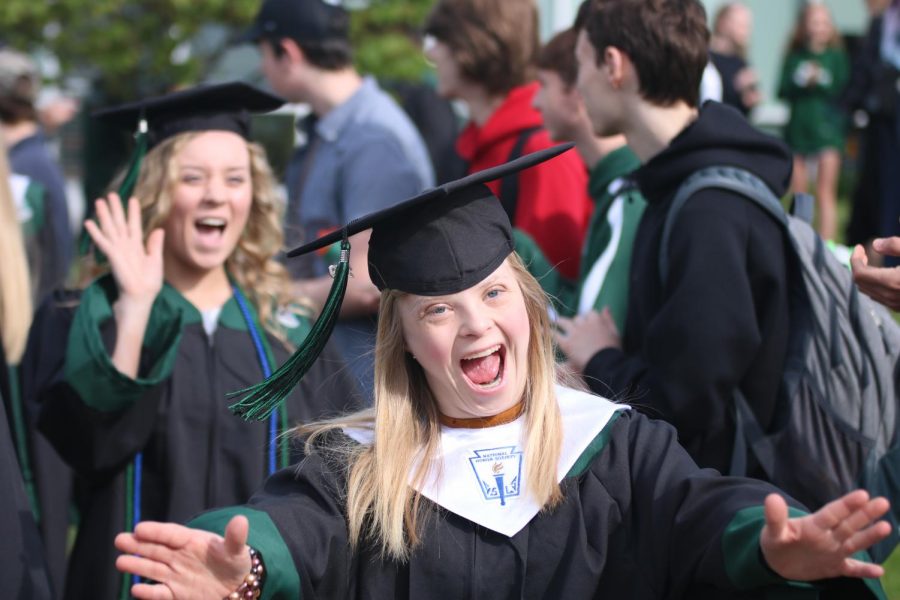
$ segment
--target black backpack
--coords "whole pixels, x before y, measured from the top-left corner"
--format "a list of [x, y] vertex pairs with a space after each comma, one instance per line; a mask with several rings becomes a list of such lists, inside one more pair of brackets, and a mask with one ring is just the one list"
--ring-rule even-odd
[[661, 282], [667, 278], [669, 237], [678, 214], [685, 203], [700, 190], [708, 188], [728, 189], [759, 205], [783, 228], [790, 246], [789, 268], [790, 324], [788, 354], [780, 388], [776, 419], [771, 431], [764, 431], [740, 390], [734, 394], [734, 414], [736, 430], [730, 475], [746, 475], [748, 459], [751, 455], [773, 483], [814, 510], [854, 488], [863, 487], [873, 495], [886, 496], [893, 504], [888, 517], [893, 526], [893, 534], [869, 551], [880, 563], [900, 541], [900, 440], [898, 436], [898, 392], [900, 388], [900, 328], [886, 309], [859, 292], [848, 269], [835, 258], [811, 226], [812, 198], [804, 194], [795, 195], [792, 215], [786, 215], [779, 199], [758, 177], [744, 170], [731, 167], [709, 167], [696, 172], [679, 186], [665, 220], [659, 259]]

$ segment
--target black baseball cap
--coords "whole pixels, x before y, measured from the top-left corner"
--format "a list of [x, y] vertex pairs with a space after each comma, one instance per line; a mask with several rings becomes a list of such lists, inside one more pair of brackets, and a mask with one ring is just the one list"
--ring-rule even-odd
[[298, 42], [313, 42], [334, 39], [347, 39], [349, 35], [349, 17], [340, 0], [264, 0], [253, 24], [240, 38], [241, 42], [255, 43], [264, 38], [273, 39], [290, 38]]

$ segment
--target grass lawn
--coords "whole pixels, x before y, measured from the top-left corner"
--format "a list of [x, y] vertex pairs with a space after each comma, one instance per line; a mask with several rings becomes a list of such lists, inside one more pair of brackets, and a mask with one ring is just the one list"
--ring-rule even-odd
[[891, 600], [900, 600], [900, 550], [895, 550], [884, 564], [886, 572], [884, 577], [881, 579], [888, 598]]

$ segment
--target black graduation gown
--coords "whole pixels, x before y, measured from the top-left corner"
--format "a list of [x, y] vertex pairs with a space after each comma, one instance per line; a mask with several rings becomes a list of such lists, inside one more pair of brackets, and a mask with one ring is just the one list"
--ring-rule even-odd
[[[278, 472], [246, 506], [215, 511], [198, 517], [189, 525], [221, 533], [231, 516], [244, 513], [250, 521], [250, 544], [261, 552], [267, 571], [263, 598], [338, 599], [437, 599], [462, 598], [521, 599], [564, 598], [568, 600], [593, 599], [756, 598], [784, 594], [788, 597], [816, 597], [814, 586], [792, 583], [791, 588], [763, 563], [757, 539], [764, 524], [762, 505], [766, 495], [776, 490], [768, 484], [750, 479], [720, 477], [714, 470], [700, 470], [677, 443], [674, 428], [627, 410], [611, 421], [589, 446], [562, 482], [566, 501], [552, 512], [539, 514], [511, 539], [430, 504], [431, 517], [422, 542], [406, 565], [383, 560], [373, 551], [350, 552], [341, 495], [341, 467], [323, 452], [306, 458], [297, 468]], [[820, 584], [839, 597], [866, 598], [877, 583], [841, 579]]]
[[44, 558], [44, 553], [38, 530], [33, 518], [32, 510], [26, 494], [9, 425], [6, 406], [11, 394], [8, 369], [2, 344], [0, 339], [0, 491], [0, 561], [0, 579], [3, 583], [4, 597], [20, 600], [50, 600], [52, 596]]
[[37, 395], [54, 378], [54, 372], [64, 358], [65, 345], [60, 343], [60, 331], [68, 331], [74, 311], [48, 318], [60, 305], [73, 305], [78, 302], [79, 292], [58, 290], [47, 297], [36, 313], [25, 352], [18, 367], [23, 424], [19, 432], [24, 439], [17, 440], [23, 450], [20, 461], [30, 477], [38, 508], [37, 520], [46, 552], [47, 564], [53, 588], [61, 592], [64, 588], [68, 542], [75, 482], [74, 472], [62, 459], [50, 443], [37, 429], [39, 406]]
[[[156, 299], [144, 339], [138, 380], [122, 376], [108, 358], [115, 341], [115, 321], [110, 308], [117, 294], [112, 277], [106, 276], [85, 290], [77, 307], [63, 305], [43, 317], [50, 321], [41, 330], [51, 332], [66, 349], [54, 371], [53, 381], [38, 393], [41, 406], [38, 426], [80, 477], [85, 488], [79, 492], [80, 525], [66, 580], [65, 598], [116, 598], [123, 591], [123, 576], [115, 572], [113, 538], [139, 516], [140, 520], [180, 521], [209, 508], [245, 502], [268, 474], [269, 421], [248, 423], [230, 414], [228, 393], [245, 388], [264, 379], [256, 348], [235, 298], [224, 305], [211, 340], [205, 332], [199, 311], [167, 284]], [[279, 424], [279, 433], [291, 426], [358, 408], [360, 394], [333, 351], [328, 349], [286, 402], [287, 415]], [[281, 316], [288, 338], [296, 345], [309, 330], [308, 320]], [[265, 332], [276, 366], [289, 356], [288, 350], [274, 337]], [[289, 453], [278, 451], [279, 463], [289, 464]]]

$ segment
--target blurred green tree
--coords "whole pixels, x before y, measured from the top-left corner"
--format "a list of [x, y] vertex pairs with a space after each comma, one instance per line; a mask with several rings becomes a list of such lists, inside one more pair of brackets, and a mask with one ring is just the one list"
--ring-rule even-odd
[[[172, 88], [204, 81], [215, 66], [218, 76], [235, 68], [246, 78], [246, 65], [218, 64], [235, 37], [251, 23], [263, 0], [0, 0], [0, 41], [27, 52], [40, 52], [55, 57], [59, 64], [59, 79], [75, 75], [86, 79], [89, 85], [83, 104], [86, 114], [95, 108], [164, 93]], [[418, 32], [434, 0], [344, 0], [351, 11], [351, 34], [358, 69], [388, 83], [421, 81], [430, 70], [421, 53]], [[130, 135], [82, 116], [83, 136], [84, 185], [86, 197], [93, 198], [103, 192], [123, 159], [129, 155]], [[263, 135], [277, 168], [281, 169], [285, 152], [292, 146], [291, 128], [278, 127], [282, 140]]]
[[211, 24], [235, 27], [243, 26], [251, 21], [258, 7], [258, 0], [44, 0], [3, 0], [3, 9], [0, 13], [0, 30], [8, 44], [27, 51], [43, 50], [57, 58], [63, 76], [75, 73], [85, 75], [110, 98], [126, 100], [150, 93], [157, 93], [173, 86], [198, 81], [225, 48], [225, 44], [197, 53], [190, 45], [201, 29]]
[[366, 7], [352, 13], [351, 36], [355, 50], [355, 61], [360, 72], [371, 74], [384, 81], [421, 81], [430, 69], [422, 54], [419, 33], [434, 0], [374, 0]]
[[[230, 33], [238, 32], [251, 23], [261, 0], [3, 0], [0, 22], [3, 42], [26, 51], [43, 50], [57, 58], [62, 75], [83, 74], [110, 99], [127, 100], [202, 80], [228, 46]], [[361, 9], [352, 11], [351, 34], [356, 50], [357, 65], [361, 71], [388, 80], [408, 81], [421, 79], [428, 69], [420, 50], [417, 33], [433, 0], [353, 0]], [[205, 44], [197, 44], [198, 33], [215, 25], [221, 26], [220, 35], [209, 35]]]

